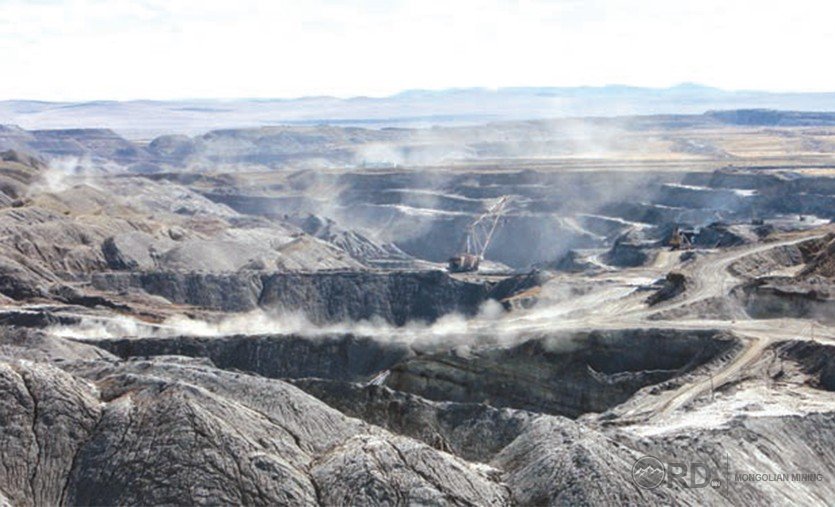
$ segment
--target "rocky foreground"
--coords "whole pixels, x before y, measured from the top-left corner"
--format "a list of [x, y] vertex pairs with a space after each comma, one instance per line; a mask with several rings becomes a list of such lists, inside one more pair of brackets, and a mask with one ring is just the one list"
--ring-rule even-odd
[[[676, 482], [654, 489], [636, 488], [630, 475], [634, 461], [645, 454], [702, 460], [717, 468], [730, 459], [736, 469], [829, 471], [835, 464], [830, 444], [835, 437], [835, 413], [821, 407], [808, 414], [725, 414], [726, 422], [631, 430], [606, 410], [651, 394], [644, 385], [668, 391], [731, 360], [741, 344], [731, 337], [704, 335], [701, 348], [674, 333], [653, 332], [642, 345], [641, 332], [617, 332], [579, 340], [597, 350], [549, 351], [547, 338], [463, 357], [458, 354], [424, 355], [408, 347], [386, 345], [349, 336], [300, 339], [289, 336], [216, 338], [200, 346], [185, 338], [172, 338], [164, 346], [155, 341], [86, 344], [38, 335], [6, 337], [0, 371], [5, 396], [1, 407], [4, 465], [0, 480], [4, 502], [13, 505], [90, 505], [215, 503], [259, 505], [298, 504], [342, 505], [421, 504], [478, 505], [789, 502], [801, 494], [812, 503], [825, 502], [832, 490], [828, 482], [784, 485], [736, 483], [696, 490]], [[721, 392], [728, 399], [747, 382], [803, 386], [799, 392], [832, 390], [831, 350], [787, 342], [770, 349], [780, 362], [760, 365]], [[367, 378], [388, 368], [392, 373], [385, 385], [368, 385]], [[650, 350], [670, 364], [646, 364]], [[229, 347], [234, 356], [204, 347]], [[243, 351], [258, 342], [258, 354]], [[658, 354], [659, 346], [670, 349], [670, 354]]]

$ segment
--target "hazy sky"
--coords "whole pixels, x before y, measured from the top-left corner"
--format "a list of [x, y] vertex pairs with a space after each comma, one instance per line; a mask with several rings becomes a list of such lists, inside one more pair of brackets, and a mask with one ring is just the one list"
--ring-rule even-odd
[[835, 2], [828, 0], [526, 0], [512, 1], [426, 0], [405, 1], [267, 0], [0, 0], [0, 99], [24, 98], [54, 100], [227, 97], [292, 97], [308, 95], [384, 95], [415, 88], [601, 85], [615, 83], [662, 87], [684, 82], [696, 82], [731, 89], [835, 91], [835, 66], [831, 54], [835, 45]]

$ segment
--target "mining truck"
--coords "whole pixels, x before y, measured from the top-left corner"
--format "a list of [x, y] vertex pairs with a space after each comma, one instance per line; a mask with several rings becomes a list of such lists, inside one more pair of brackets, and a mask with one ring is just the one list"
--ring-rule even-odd
[[463, 251], [450, 258], [448, 262], [448, 271], [456, 273], [477, 271], [486, 251], [510, 200], [510, 196], [502, 196], [489, 207], [487, 211], [478, 217], [468, 227], [465, 235]]

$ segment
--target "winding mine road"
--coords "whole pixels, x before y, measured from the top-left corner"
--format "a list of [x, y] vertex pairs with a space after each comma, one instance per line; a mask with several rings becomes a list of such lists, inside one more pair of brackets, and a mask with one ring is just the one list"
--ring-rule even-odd
[[[775, 319], [759, 320], [745, 319], [728, 321], [702, 320], [664, 322], [674, 327], [723, 329], [731, 332], [744, 341], [744, 347], [734, 358], [720, 366], [717, 370], [709, 372], [703, 379], [685, 384], [677, 389], [663, 393], [654, 398], [646, 397], [645, 402], [630, 409], [624, 416], [629, 419], [642, 416], [655, 417], [664, 416], [684, 407], [697, 398], [711, 392], [737, 377], [747, 368], [754, 364], [768, 347], [776, 342], [790, 340], [816, 339], [835, 342], [835, 332], [832, 328], [802, 319]], [[662, 311], [683, 307], [712, 298], [726, 296], [729, 289], [742, 281], [729, 271], [730, 265], [749, 256], [823, 237], [821, 234], [807, 234], [792, 239], [737, 248], [707, 256], [695, 262], [688, 271], [688, 281], [692, 280], [682, 299], [644, 312], [638, 316], [643, 320]], [[651, 321], [644, 324], [660, 325], [662, 321]]]
[[[809, 232], [778, 241], [742, 246], [719, 251], [712, 251], [681, 267], [688, 280], [687, 290], [679, 297], [651, 308], [644, 303], [645, 294], [623, 285], [613, 285], [586, 296], [573, 297], [563, 305], [536, 310], [513, 317], [502, 323], [508, 334], [572, 330], [656, 328], [705, 330], [709, 329], [729, 331], [742, 340], [744, 346], [734, 357], [704, 373], [695, 372], [690, 375], [703, 375], [697, 380], [688, 382], [680, 387], [643, 398], [628, 406], [621, 416], [622, 422], [645, 421], [668, 415], [688, 405], [694, 400], [735, 379], [747, 368], [756, 363], [768, 347], [779, 341], [814, 339], [835, 342], [835, 328], [813, 323], [806, 319], [779, 319], [755, 320], [745, 317], [735, 320], [720, 320], [687, 316], [673, 319], [658, 318], [670, 310], [681, 309], [715, 298], [726, 298], [731, 289], [743, 281], [728, 270], [733, 264], [749, 256], [823, 237], [820, 233]], [[662, 252], [653, 266], [633, 270], [637, 279], [653, 276], [657, 278], [663, 277], [673, 264], [668, 252]], [[605, 275], [626, 281], [629, 275], [628, 271]], [[484, 329], [502, 329], [497, 323], [484, 324]], [[814, 326], [813, 334], [809, 325]]]

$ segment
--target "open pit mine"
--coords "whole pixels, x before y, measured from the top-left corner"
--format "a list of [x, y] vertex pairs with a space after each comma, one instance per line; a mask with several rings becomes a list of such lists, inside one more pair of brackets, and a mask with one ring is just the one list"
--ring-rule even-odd
[[348, 126], [274, 126], [136, 138], [105, 129], [29, 130], [7, 124], [0, 131], [0, 505], [585, 505], [828, 505], [835, 499], [835, 114], [743, 110], [701, 114], [506, 122], [429, 128], [364, 128]]

